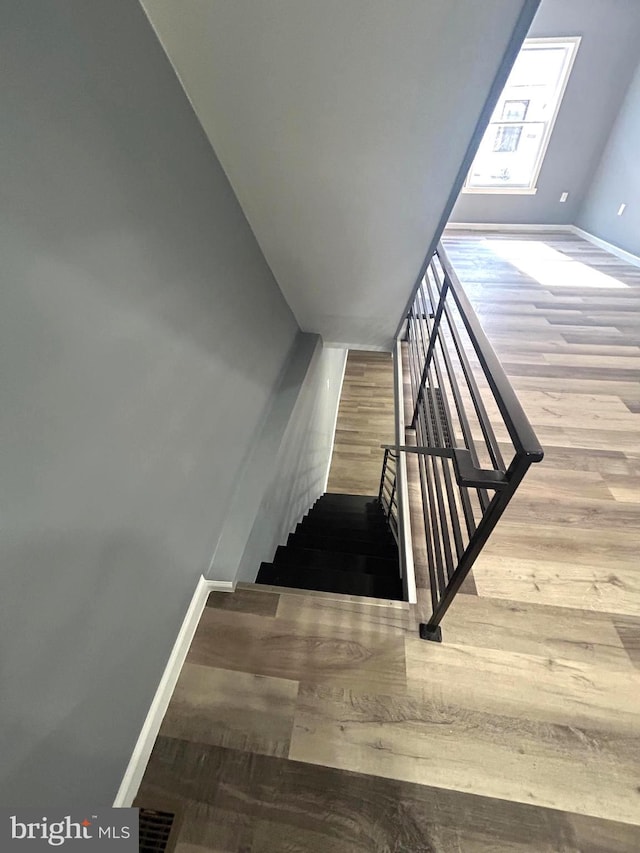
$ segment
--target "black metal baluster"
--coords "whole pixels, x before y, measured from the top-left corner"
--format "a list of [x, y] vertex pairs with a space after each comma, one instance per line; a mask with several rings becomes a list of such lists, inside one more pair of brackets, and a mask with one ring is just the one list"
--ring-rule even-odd
[[[441, 340], [441, 346], [447, 374], [452, 392], [465, 445], [469, 451], [474, 465], [479, 468], [479, 461], [469, 421], [465, 411], [459, 386], [455, 372], [445, 341]], [[467, 488], [461, 487], [460, 489], [468, 532], [470, 537], [477, 527]], [[489, 499], [486, 490], [477, 490], [482, 511], [488, 507]], [[435, 288], [440, 287], [437, 272], [434, 267], [433, 271]], [[446, 318], [450, 324], [448, 308], [445, 304], [444, 309]], [[439, 334], [443, 337], [442, 326]]]
[[[433, 467], [441, 466], [443, 474], [449, 510], [449, 519], [456, 549], [457, 558], [459, 559], [464, 549], [458, 515], [458, 510], [451, 477], [450, 462], [444, 458], [437, 459], [433, 458], [432, 463]], [[444, 432], [438, 414], [435, 410], [437, 403], [437, 389], [429, 379], [429, 392], [426, 397], [433, 415], [429, 420], [431, 427], [430, 443], [436, 446], [445, 447]], [[436, 346], [440, 330], [434, 323], [430, 327], [427, 321], [430, 339], [429, 343], [431, 358], [431, 364], [436, 376], [441, 391], [443, 385], [442, 376]], [[449, 531], [449, 525], [444, 507], [441, 511], [441, 527], [447, 531], [446, 536], [447, 546], [450, 552]], [[448, 577], [453, 572], [453, 565], [447, 560], [447, 571]], [[428, 377], [432, 371], [428, 371]]]
[[[443, 594], [448, 578], [454, 569], [448, 528], [444, 523], [444, 505], [441, 482], [437, 467], [437, 460], [426, 457], [423, 461], [429, 496], [429, 502], [436, 561], [436, 573], [438, 580], [439, 596]], [[418, 418], [416, 424], [419, 442], [422, 446], [437, 447], [430, 418], [427, 412], [427, 395], [423, 394], [418, 411]], [[424, 283], [418, 291], [419, 296], [416, 300], [417, 314], [424, 318], [419, 327], [423, 358], [427, 358], [428, 344], [424, 334], [425, 328], [429, 331], [426, 306]], [[431, 366], [424, 375], [429, 388], [431, 386]]]

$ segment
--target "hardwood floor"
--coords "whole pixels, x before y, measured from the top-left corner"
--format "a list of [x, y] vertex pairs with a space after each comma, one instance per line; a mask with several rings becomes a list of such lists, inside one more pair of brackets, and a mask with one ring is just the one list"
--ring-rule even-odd
[[390, 353], [366, 352], [351, 350], [348, 355], [337, 421], [334, 448], [327, 491], [344, 493], [378, 495], [384, 451], [380, 449], [381, 444], [394, 442], [395, 435], [394, 418], [393, 365]]
[[417, 853], [513, 851], [519, 853], [633, 851], [638, 838], [633, 828], [519, 803], [497, 800], [320, 766], [159, 737], [151, 762], [154, 778], [144, 791], [149, 798], [172, 797], [183, 805], [185, 815], [177, 853], [204, 851], [246, 851], [252, 853], [299, 853], [303, 851], [347, 853]]
[[544, 448], [545, 462], [532, 468], [477, 564], [473, 572], [479, 595], [635, 616], [640, 612], [640, 415], [633, 411], [640, 399], [640, 270], [567, 233], [535, 235], [451, 232], [444, 241], [448, 254], [512, 382]]
[[[417, 640], [409, 605], [344, 601], [337, 595], [280, 593], [243, 584], [233, 595], [233, 611], [216, 595], [205, 610], [136, 802], [149, 808], [161, 801], [183, 815], [178, 853], [282, 851], [527, 851], [634, 851], [639, 849], [640, 679], [614, 627], [603, 614], [587, 612], [573, 622], [565, 610], [461, 595], [442, 646]], [[255, 606], [259, 595], [267, 597], [269, 608]]]
[[[418, 640], [415, 621], [429, 608], [423, 582], [418, 605], [240, 584], [234, 594], [213, 593], [205, 609], [135, 804], [172, 803], [183, 819], [176, 853], [495, 853], [636, 853], [640, 848], [640, 524], [638, 484], [640, 460], [640, 369], [640, 272], [567, 234], [494, 237], [511, 245], [493, 247], [494, 235], [456, 234], [446, 240], [449, 253], [546, 449], [545, 461], [531, 471], [474, 572], [477, 595], [459, 595], [444, 620], [442, 645]], [[390, 368], [382, 357], [355, 353], [345, 394], [366, 396], [367, 403], [341, 406], [339, 427], [354, 448], [363, 429], [361, 454], [337, 442], [332, 490], [354, 491], [360, 477], [370, 491], [375, 465], [367, 452], [382, 442], [366, 412], [376, 399], [376, 380], [389, 390]], [[561, 284], [554, 276], [573, 257], [623, 284], [584, 274], [584, 288], [568, 266]], [[544, 264], [527, 244], [541, 244]]]

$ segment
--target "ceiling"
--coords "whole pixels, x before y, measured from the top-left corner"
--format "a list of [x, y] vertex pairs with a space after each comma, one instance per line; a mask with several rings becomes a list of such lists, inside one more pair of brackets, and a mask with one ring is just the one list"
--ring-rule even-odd
[[141, 0], [144, 7], [221, 162], [276, 279], [303, 330], [320, 333], [325, 341], [388, 348], [443, 212], [472, 134], [525, 0], [315, 0]]

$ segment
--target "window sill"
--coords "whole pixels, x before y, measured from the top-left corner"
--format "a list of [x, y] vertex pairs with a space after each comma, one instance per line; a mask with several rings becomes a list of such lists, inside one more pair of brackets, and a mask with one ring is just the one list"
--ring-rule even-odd
[[483, 194], [516, 195], [535, 195], [537, 192], [537, 188], [509, 187], [463, 187], [462, 193], [469, 194]]

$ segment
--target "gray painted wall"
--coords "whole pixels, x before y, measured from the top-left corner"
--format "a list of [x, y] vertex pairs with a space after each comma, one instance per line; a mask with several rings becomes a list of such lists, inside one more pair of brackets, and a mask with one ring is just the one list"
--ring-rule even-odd
[[[543, 0], [529, 32], [531, 38], [581, 34], [582, 40], [538, 180], [536, 195], [507, 195], [462, 193], [452, 213], [451, 222], [537, 223], [564, 224], [574, 222], [587, 191], [637, 63], [640, 38], [640, 3], [636, 0]], [[570, 193], [566, 204], [558, 201], [563, 190]]]
[[[578, 226], [607, 241], [636, 255], [640, 254], [640, 64], [639, 64], [603, 154], [600, 165], [576, 222]], [[628, 204], [622, 216], [616, 214], [622, 202]]]
[[0, 700], [0, 801], [5, 807], [111, 804], [201, 571], [206, 572], [223, 525], [230, 493], [259, 431], [298, 328], [262, 256], [233, 193], [140, 6], [128, 0], [32, 0], [3, 3], [0, 37], [1, 266], [0, 455], [0, 666], [3, 690]]
[[331, 459], [335, 420], [339, 402], [346, 349], [324, 348], [318, 335], [300, 333], [272, 401], [271, 407], [239, 477], [226, 520], [208, 575], [215, 579], [254, 581], [261, 561], [271, 561], [278, 544], [285, 544], [288, 535], [315, 500], [323, 493]]

